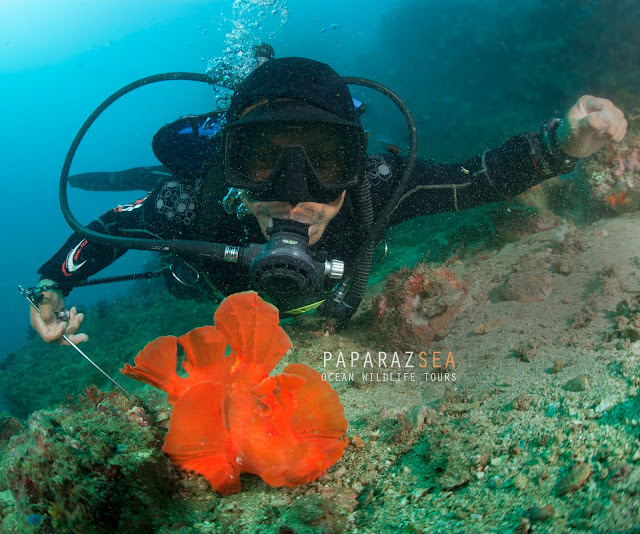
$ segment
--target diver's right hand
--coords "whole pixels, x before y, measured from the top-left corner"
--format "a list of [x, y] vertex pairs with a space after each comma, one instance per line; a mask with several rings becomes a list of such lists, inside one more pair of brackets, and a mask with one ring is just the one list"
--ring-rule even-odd
[[56, 312], [62, 311], [65, 307], [64, 299], [60, 293], [53, 291], [44, 291], [42, 299], [38, 306], [39, 312], [31, 306], [30, 313], [30, 321], [31, 325], [45, 342], [49, 343], [56, 342], [62, 345], [69, 345], [69, 343], [61, 337], [65, 334], [73, 343], [78, 344], [88, 340], [87, 334], [77, 334], [85, 314], [78, 313], [75, 307], [71, 308], [68, 321], [64, 321], [57, 316]]

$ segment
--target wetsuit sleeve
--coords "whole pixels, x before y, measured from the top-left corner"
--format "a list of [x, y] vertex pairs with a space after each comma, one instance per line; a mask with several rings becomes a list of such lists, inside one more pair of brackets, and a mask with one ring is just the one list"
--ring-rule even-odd
[[[509, 200], [543, 180], [573, 171], [578, 160], [565, 155], [545, 141], [546, 131], [542, 131], [514, 136], [498, 147], [487, 150], [482, 154], [459, 163], [449, 164], [435, 164], [422, 160], [418, 160], [408, 184], [389, 221], [389, 226], [422, 215], [462, 210], [504, 200]], [[407, 158], [389, 155], [370, 158], [368, 173], [372, 186], [372, 196], [375, 208], [381, 209], [391, 194], [402, 173]]]
[[[43, 279], [49, 279], [55, 282], [79, 281], [87, 278], [108, 266], [125, 253], [127, 249], [117, 248], [86, 239], [75, 231], [51, 259], [41, 266], [38, 272]], [[131, 235], [131, 230], [144, 227], [144, 206], [151, 193], [133, 203], [116, 207], [97, 218], [87, 226], [91, 230], [116, 236], [124, 236]]]
[[[179, 238], [189, 239], [192, 235], [202, 181], [182, 181], [174, 180], [162, 184], [142, 198], [130, 204], [118, 206], [102, 215], [88, 225], [89, 229], [115, 236], [125, 237], [170, 239]], [[75, 232], [50, 260], [45, 263], [38, 271], [42, 279], [49, 279], [55, 282], [79, 281], [87, 278], [108, 266], [125, 253], [127, 249], [119, 248], [85, 239]]]

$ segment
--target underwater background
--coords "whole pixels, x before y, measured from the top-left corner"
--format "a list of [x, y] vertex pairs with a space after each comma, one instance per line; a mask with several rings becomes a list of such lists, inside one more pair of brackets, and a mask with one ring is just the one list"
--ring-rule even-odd
[[[4, 240], [0, 293], [8, 309], [0, 328], [0, 532], [572, 532], [638, 532], [640, 523], [640, 150], [640, 9], [633, 0], [492, 1], [338, 1], [268, 0], [92, 2], [0, 1], [0, 149], [5, 202], [0, 214]], [[456, 358], [455, 382], [438, 370], [423, 382], [370, 382], [361, 378], [329, 381], [344, 405], [349, 441], [343, 457], [321, 479], [297, 488], [271, 488], [255, 476], [243, 477], [243, 492], [220, 498], [201, 477], [181, 475], [160, 451], [171, 413], [165, 397], [118, 374], [150, 340], [212, 323], [212, 303], [176, 301], [155, 281], [75, 289], [66, 302], [88, 313], [82, 327], [92, 338], [82, 346], [104, 369], [144, 399], [143, 404], [114, 391], [101, 375], [68, 348], [44, 345], [28, 326], [28, 306], [16, 289], [37, 284], [37, 268], [54, 253], [70, 233], [57, 204], [59, 175], [67, 149], [81, 124], [102, 101], [124, 85], [148, 75], [170, 71], [205, 72], [214, 58], [228, 59], [259, 39], [273, 45], [277, 56], [305, 56], [328, 63], [342, 75], [367, 77], [386, 84], [405, 100], [417, 120], [420, 157], [447, 162], [463, 160], [564, 112], [584, 93], [610, 98], [625, 111], [631, 128], [623, 144], [605, 147], [568, 176], [551, 179], [514, 200], [460, 213], [418, 218], [388, 232], [389, 254], [374, 266], [367, 295], [351, 327], [340, 333], [324, 331], [306, 316], [283, 324], [294, 346], [284, 359], [323, 371], [323, 353], [408, 349], [452, 351]], [[182, 115], [204, 112], [216, 107], [213, 91], [202, 83], [172, 82], [141, 88], [109, 108], [92, 127], [75, 157], [71, 173], [118, 170], [156, 163], [149, 141], [158, 128]], [[353, 94], [366, 103], [365, 125], [370, 134], [370, 151], [384, 151], [387, 142], [406, 150], [407, 134], [401, 115], [379, 96], [356, 89]], [[144, 192], [92, 193], [70, 189], [70, 208], [81, 222], [142, 196]], [[426, 309], [446, 308], [436, 338], [420, 335], [420, 319], [397, 313], [419, 296]], [[138, 272], [156, 267], [153, 254], [132, 251], [100, 275]]]

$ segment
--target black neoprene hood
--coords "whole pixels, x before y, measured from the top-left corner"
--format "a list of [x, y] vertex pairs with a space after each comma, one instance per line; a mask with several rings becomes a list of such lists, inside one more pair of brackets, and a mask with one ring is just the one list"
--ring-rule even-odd
[[339, 75], [328, 65], [314, 60], [296, 57], [288, 57], [269, 60], [254, 70], [240, 85], [232, 98], [230, 107], [226, 113], [227, 122], [231, 123], [240, 119], [244, 110], [265, 100], [271, 103], [280, 99], [292, 100], [305, 103], [325, 111], [345, 121], [358, 123], [351, 95], [347, 86]]

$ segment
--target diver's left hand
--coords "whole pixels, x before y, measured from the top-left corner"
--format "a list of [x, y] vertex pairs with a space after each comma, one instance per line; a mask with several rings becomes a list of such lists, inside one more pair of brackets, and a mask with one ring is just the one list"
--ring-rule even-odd
[[608, 99], [584, 95], [574, 104], [567, 114], [564, 121], [558, 126], [556, 137], [559, 147], [565, 154], [577, 158], [583, 158], [592, 154], [607, 142], [620, 142], [626, 134], [628, 125], [623, 112]]

